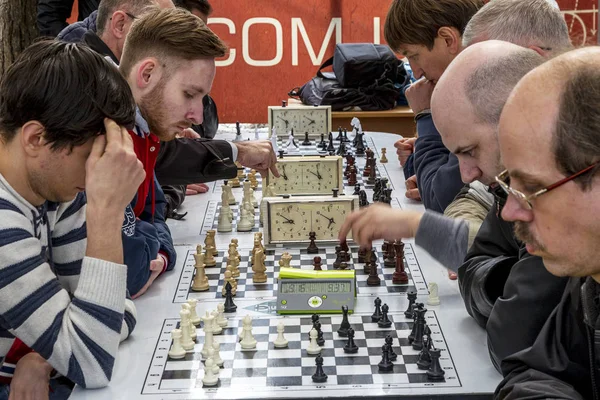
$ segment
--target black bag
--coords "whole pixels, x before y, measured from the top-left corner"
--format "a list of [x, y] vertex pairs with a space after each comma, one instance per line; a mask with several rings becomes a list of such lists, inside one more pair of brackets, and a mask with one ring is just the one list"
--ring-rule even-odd
[[396, 73], [401, 62], [387, 45], [374, 44], [370, 43], [341, 43], [336, 45], [333, 58], [325, 62], [324, 65], [330, 65], [327, 63], [332, 61], [335, 77], [344, 88], [355, 88], [372, 85], [375, 80], [381, 78], [383, 74], [387, 71], [387, 77], [393, 81], [396, 81]]

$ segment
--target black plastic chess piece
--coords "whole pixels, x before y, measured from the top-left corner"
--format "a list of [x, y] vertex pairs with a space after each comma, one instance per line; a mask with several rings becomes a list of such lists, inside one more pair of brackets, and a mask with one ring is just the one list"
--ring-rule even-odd
[[389, 357], [391, 361], [396, 361], [397, 359], [397, 355], [393, 350], [393, 339], [391, 335], [387, 335], [385, 339], [385, 343], [389, 346], [390, 354], [389, 352]]
[[309, 137], [309, 133], [307, 132], [305, 132], [305, 137], [303, 142], [302, 143], [303, 146], [310, 146], [312, 144]]
[[342, 261], [341, 256], [341, 246], [337, 245], [339, 246], [335, 246], [336, 259], [333, 264], [333, 268], [336, 269], [340, 269], [340, 265]]
[[352, 146], [355, 147], [357, 146], [359, 137], [359, 134], [357, 129], [353, 128], [354, 136], [353, 140], [352, 141]]
[[341, 243], [340, 244], [341, 250], [346, 252], [347, 253], [347, 257], [346, 261], [350, 261], [349, 248], [347, 242], [348, 241], [343, 240], [339, 242]]
[[362, 135], [358, 135], [359, 137], [357, 140], [355, 155], [361, 157], [365, 155], [365, 149], [364, 144], [362, 139]]
[[429, 381], [443, 381], [445, 373], [441, 366], [439, 361], [441, 354], [441, 350], [439, 349], [432, 348], [429, 352], [431, 359], [431, 364], [429, 368], [426, 373]]
[[424, 336], [424, 344], [423, 348], [419, 354], [419, 358], [417, 362], [417, 368], [424, 370], [428, 370], [431, 365], [431, 357], [429, 352], [431, 348], [431, 340], [430, 336]]
[[416, 318], [417, 314], [416, 315], [416, 310], [423, 307], [423, 303], [416, 303], [412, 305], [412, 307], [413, 323], [411, 332], [408, 337], [409, 344], [412, 344], [414, 340], [417, 326], [416, 322]]
[[381, 318], [378, 322], [378, 326], [382, 328], [388, 328], [392, 326], [392, 322], [390, 321], [388, 315], [389, 311], [389, 307], [386, 303], [382, 307], [382, 314]]
[[326, 151], [331, 152], [335, 152], [335, 149], [333, 141], [333, 135], [330, 131], [329, 136], [329, 140], [328, 144], [326, 148]]
[[323, 335], [323, 333], [320, 321], [316, 321], [318, 322], [315, 322], [314, 326], [316, 330], [318, 335], [317, 338], [317, 344], [320, 346], [324, 346], [325, 342]]
[[344, 347], [344, 352], [347, 353], [353, 354], [358, 352], [358, 346], [354, 343], [354, 339], [355, 333], [354, 329], [350, 327], [347, 332], [348, 341]]
[[345, 142], [341, 141], [337, 151], [336, 154], [337, 155], [344, 157], [346, 154], [347, 156], [347, 151]]
[[382, 179], [378, 178], [375, 180], [375, 184], [373, 190], [373, 194], [372, 201], [375, 202], [379, 201], [379, 199], [381, 188], [381, 180]]
[[315, 360], [316, 364], [316, 371], [312, 376], [312, 378], [313, 382], [318, 383], [322, 383], [326, 382], [328, 377], [325, 373], [323, 369], [323, 362], [324, 362], [323, 358], [319, 352]]
[[390, 346], [386, 344], [385, 343], [382, 347], [382, 359], [379, 363], [378, 366], [380, 372], [389, 372], [393, 371], [393, 364], [390, 360], [389, 355], [390, 350]]
[[394, 268], [396, 265], [395, 250], [393, 242], [388, 242], [387, 248], [387, 252], [384, 259], [384, 267], [389, 268]]
[[426, 323], [425, 318], [425, 314], [428, 310], [423, 308], [424, 309], [418, 309], [415, 311], [417, 315], [415, 325], [416, 323], [416, 328], [414, 337], [414, 341], [412, 342], [412, 346], [414, 350], [421, 350], [423, 347], [423, 337], [425, 333]]
[[226, 293], [224, 307], [224, 312], [227, 313], [232, 313], [236, 311], [237, 310], [237, 306], [233, 301], [232, 291], [232, 287], [230, 282], [227, 282], [226, 286], [225, 287]]
[[320, 256], [315, 256], [313, 260], [313, 266], [315, 271], [321, 271], [322, 269], [322, 260]]
[[307, 253], [310, 254], [318, 254], [319, 252], [319, 250], [315, 243], [316, 237], [316, 233], [314, 232], [309, 232], [309, 237], [310, 241], [309, 245], [307, 249]]
[[361, 188], [360, 184], [358, 183], [356, 184], [355, 185], [353, 195], [359, 195]]
[[282, 159], [284, 158], [284, 152], [286, 151], [282, 150], [280, 150], [278, 151], [279, 155], [279, 158]]
[[349, 311], [348, 310], [348, 306], [344, 305], [343, 307], [342, 305], [343, 318], [340, 327], [337, 332], [339, 336], [343, 337], [347, 337], [348, 335], [348, 330], [351, 326], [348, 319], [348, 315]]
[[382, 202], [387, 204], [390, 205], [391, 205], [392, 195], [391, 196], [392, 192], [393, 189], [389, 188], [385, 188], [383, 192], [384, 192], [382, 198], [383, 196]]
[[360, 190], [359, 195], [359, 207], [365, 207], [369, 205], [369, 203], [367, 199], [367, 195], [365, 191], [366, 190]]
[[338, 136], [334, 139], [337, 141], [342, 141], [343, 137], [343, 132], [341, 127], [339, 127], [338, 130]]
[[408, 318], [414, 318], [413, 311], [412, 307], [415, 302], [417, 298], [417, 292], [413, 290], [407, 292], [407, 297], [409, 301], [409, 303], [407, 309], [404, 313], [404, 315]]
[[327, 145], [327, 143], [324, 138], [325, 136], [322, 132], [321, 135], [321, 140], [318, 145], [318, 148], [323, 150], [326, 149]]
[[[312, 324], [313, 324], [312, 327], [313, 328], [318, 331], [316, 327], [316, 323], [318, 322], [320, 323], [319, 319], [319, 315], [318, 314], [314, 314], [311, 316]], [[308, 333], [307, 331], [307, 334], [309, 338], [308, 340], [310, 341], [310, 329]]]
[[381, 307], [382, 303], [381, 299], [378, 297], [374, 300], [375, 310], [371, 317], [372, 322], [377, 322], [381, 319], [382, 313]]
[[343, 136], [342, 141], [345, 142], [350, 142], [350, 140], [348, 138], [347, 134], [347, 130], [345, 127], [343, 131]]

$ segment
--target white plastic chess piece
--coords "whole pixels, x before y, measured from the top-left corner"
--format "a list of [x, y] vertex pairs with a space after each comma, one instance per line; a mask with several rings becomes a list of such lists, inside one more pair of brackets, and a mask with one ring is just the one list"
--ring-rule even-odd
[[275, 195], [274, 190], [274, 186], [273, 184], [269, 184], [263, 191], [263, 197], [262, 195], [263, 200], [265, 197], [274, 197]]
[[438, 287], [437, 283], [431, 282], [430, 281], [429, 288], [429, 293], [430, 291], [427, 301], [427, 305], [434, 306], [436, 306], [440, 304], [440, 300], [438, 294]]
[[190, 317], [188, 317], [188, 328], [189, 334], [192, 340], [195, 341], [197, 337], [196, 327], [195, 326], [191, 321], [191, 306], [187, 303], [183, 303], [182, 306], [182, 310], [186, 310], [190, 312]]
[[273, 127], [272, 130], [271, 138], [270, 138], [273, 149], [276, 155], [277, 155], [278, 151], [279, 151], [278, 146], [278, 141], [276, 129], [277, 128]]
[[255, 129], [255, 140], [260, 140], [258, 128], [256, 126]]
[[208, 349], [212, 347], [213, 339], [212, 326], [214, 319], [212, 316], [208, 316], [201, 319], [204, 323], [203, 329], [205, 334], [205, 338], [202, 350], [201, 351], [203, 358], [208, 358]]
[[213, 345], [213, 351], [214, 349], [213, 357], [214, 364], [220, 367], [223, 366], [224, 362], [221, 357], [220, 354], [220, 343], [216, 340], [214, 340]]
[[227, 327], [228, 324], [227, 319], [224, 318], [224, 305], [223, 303], [219, 303], [217, 306], [218, 316], [216, 320], [217, 324], [218, 324], [223, 328]]
[[174, 329], [171, 331], [171, 335], [173, 343], [169, 352], [168, 351], [168, 356], [173, 359], [180, 359], [185, 357], [186, 351], [181, 345], [182, 335], [182, 331], [179, 329]]
[[223, 329], [217, 322], [218, 315], [218, 311], [216, 310], [214, 310], [211, 314], [213, 317], [214, 318], [213, 323], [213, 334], [216, 335], [221, 334], [223, 330]]
[[214, 347], [212, 347], [208, 349], [208, 356], [207, 360], [212, 360], [213, 362], [213, 373], [218, 377], [220, 373], [220, 369], [218, 365], [216, 363], [214, 357]]
[[231, 232], [233, 229], [232, 221], [231, 216], [229, 213], [225, 213], [221, 212], [218, 218], [218, 220], [217, 231], [223, 233], [227, 232]]
[[191, 337], [189, 316], [190, 312], [186, 308], [179, 311], [180, 317], [180, 328], [182, 332], [182, 347], [187, 351], [194, 349], [195, 343]]
[[204, 376], [202, 380], [204, 386], [213, 386], [217, 385], [219, 379], [217, 375], [214, 374], [214, 361], [211, 359], [207, 359], [205, 363], [204, 372]]
[[296, 153], [300, 151], [299, 147], [295, 140], [295, 138], [292, 131], [289, 132], [288, 140], [284, 146], [286, 148], [286, 152], [289, 153]]
[[200, 324], [201, 320], [197, 313], [197, 306], [198, 300], [193, 298], [187, 300], [187, 304], [191, 305], [190, 306], [190, 319], [191, 323], [197, 326]]
[[315, 355], [320, 353], [322, 349], [321, 348], [317, 343], [318, 333], [315, 328], [312, 328], [309, 334], [310, 336], [310, 343], [307, 349], [307, 353], [311, 355]]
[[251, 231], [254, 225], [253, 221], [251, 219], [252, 217], [245, 208], [242, 208], [240, 218], [237, 224], [237, 231], [240, 232], [247, 232]]
[[360, 120], [356, 117], [353, 117], [352, 121], [351, 119], [351, 126], [356, 130], [356, 134], [361, 134], [363, 133], [361, 124]]
[[277, 329], [278, 335], [275, 341], [274, 342], [274, 347], [277, 348], [284, 348], [288, 346], [288, 341], [284, 336], [284, 326], [283, 322], [279, 322]]
[[257, 342], [254, 338], [252, 332], [252, 319], [248, 314], [243, 320], [243, 331], [242, 340], [240, 344], [242, 349], [256, 349]]

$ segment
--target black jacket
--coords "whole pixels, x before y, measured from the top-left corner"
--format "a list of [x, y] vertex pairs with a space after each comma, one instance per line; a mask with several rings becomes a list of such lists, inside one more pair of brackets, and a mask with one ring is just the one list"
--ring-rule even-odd
[[494, 397], [498, 399], [584, 399], [600, 399], [600, 317], [600, 285], [591, 278], [572, 278], [569, 282], [560, 302], [544, 325], [539, 335], [531, 347], [520, 352], [503, 361], [502, 368], [505, 378], [500, 384]]
[[487, 332], [490, 357], [495, 367], [500, 371], [500, 362], [506, 357], [530, 346], [534, 341], [541, 328], [559, 301], [567, 281], [567, 278], [557, 278], [546, 271], [541, 258], [531, 255], [525, 250], [525, 246], [514, 237], [512, 224], [503, 220], [499, 214], [506, 197], [495, 190], [496, 203], [485, 219], [463, 264], [458, 269], [460, 290], [468, 312]]
[[[41, 36], [48, 36], [55, 37], [68, 25], [66, 21], [70, 16], [73, 8], [74, 0], [38, 0], [37, 15], [37, 22]], [[93, 11], [97, 10], [99, 4], [99, 0], [78, 0], [78, 10], [79, 14], [78, 19], [80, 21], [89, 16]]]

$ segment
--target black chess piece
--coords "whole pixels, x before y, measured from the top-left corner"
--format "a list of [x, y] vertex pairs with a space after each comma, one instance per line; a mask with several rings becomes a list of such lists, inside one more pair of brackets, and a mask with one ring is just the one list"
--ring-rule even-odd
[[354, 329], [350, 327], [347, 332], [348, 340], [345, 346], [344, 347], [344, 352], [347, 353], [353, 354], [358, 352], [358, 346], [354, 343], [354, 339], [355, 333]]
[[407, 292], [407, 297], [409, 301], [409, 303], [407, 309], [404, 313], [407, 318], [414, 318], [412, 306], [414, 305], [417, 298], [417, 292], [413, 290]]
[[322, 383], [326, 382], [328, 377], [325, 373], [323, 369], [323, 362], [324, 362], [323, 358], [319, 352], [315, 360], [316, 364], [316, 371], [312, 376], [312, 378], [313, 382], [318, 383]]
[[359, 195], [361, 188], [360, 184], [358, 183], [356, 184], [355, 185], [353, 195]]
[[310, 146], [312, 144], [309, 137], [309, 133], [307, 132], [305, 132], [305, 137], [303, 142], [302, 143], [303, 146]]
[[381, 284], [381, 280], [378, 275], [378, 270], [377, 263], [373, 261], [373, 251], [368, 250], [366, 256], [367, 260], [368, 270], [369, 275], [367, 279], [367, 286], [378, 286]]
[[349, 260], [349, 255], [346, 251], [342, 250], [340, 250], [339, 256], [340, 262], [338, 266], [340, 270], [344, 270], [348, 268], [347, 260], [348, 262]]
[[321, 139], [318, 145], [318, 148], [323, 150], [326, 149], [327, 145], [327, 143], [324, 138], [325, 136], [322, 132], [320, 136], [321, 138]]
[[333, 135], [330, 131], [329, 136], [329, 140], [328, 144], [326, 148], [326, 151], [330, 152], [334, 152], [335, 150], [335, 149], [333, 141]]
[[375, 184], [373, 190], [373, 194], [372, 201], [375, 202], [379, 201], [379, 198], [381, 190], [381, 180], [382, 179], [378, 178], [375, 180]]
[[280, 150], [278, 151], [279, 155], [279, 158], [282, 159], [284, 158], [284, 155], [285, 151], [284, 150]]
[[390, 351], [389, 355], [389, 359], [392, 361], [396, 361], [397, 359], [397, 355], [393, 350], [393, 340], [392, 336], [388, 334], [385, 339], [385, 343], [389, 346]]
[[426, 335], [424, 337], [424, 344], [423, 348], [419, 354], [419, 358], [417, 362], [417, 368], [424, 370], [428, 370], [431, 365], [431, 357], [429, 352], [431, 348], [431, 340], [430, 336]]
[[227, 282], [226, 287], [225, 285], [226, 293], [224, 307], [224, 312], [227, 313], [232, 313], [236, 311], [237, 310], [237, 306], [233, 301], [232, 291], [232, 287], [230, 282]]
[[382, 202], [387, 204], [391, 206], [392, 194], [393, 189], [389, 188], [385, 188], [383, 192], [384, 192], [382, 198], [383, 196]]
[[352, 141], [352, 146], [355, 147], [357, 146], [359, 137], [359, 134], [357, 128], [356, 131], [353, 127], [354, 137]]
[[343, 131], [343, 136], [342, 141], [345, 142], [350, 142], [350, 140], [348, 138], [347, 134], [347, 130], [345, 127]]
[[395, 253], [395, 249], [393, 243], [394, 242], [388, 242], [387, 251], [387, 252], [384, 259], [384, 267], [389, 268], [394, 268], [396, 265]]
[[390, 360], [389, 355], [390, 350], [390, 346], [386, 344], [385, 343], [382, 347], [382, 360], [379, 362], [378, 367], [380, 372], [389, 372], [393, 371], [393, 364]]
[[366, 190], [360, 190], [359, 195], [359, 207], [365, 207], [369, 205], [369, 203], [367, 199], [367, 195], [365, 191]]
[[320, 256], [315, 256], [313, 260], [313, 266], [315, 271], [321, 271], [322, 269], [322, 260]]
[[336, 259], [333, 264], [333, 268], [335, 269], [339, 269], [340, 268], [340, 264], [342, 260], [341, 257], [341, 246], [337, 245], [339, 246], [335, 246]]
[[345, 142], [342, 141], [339, 146], [337, 151], [336, 154], [337, 155], [344, 157], [346, 154], [347, 156], [347, 151]]
[[351, 326], [348, 319], [348, 315], [349, 311], [348, 310], [348, 306], [344, 305], [343, 307], [342, 305], [343, 318], [340, 327], [337, 332], [339, 336], [343, 337], [347, 337], [348, 335], [348, 330]]
[[431, 364], [429, 368], [426, 373], [429, 381], [443, 381], [445, 373], [441, 366], [439, 361], [441, 354], [441, 350], [439, 349], [432, 348], [429, 352], [431, 359]]
[[338, 130], [338, 136], [334, 139], [337, 141], [342, 141], [343, 137], [343, 132], [341, 127], [339, 127]]
[[319, 250], [315, 243], [316, 237], [316, 233], [314, 232], [309, 232], [309, 237], [310, 241], [309, 245], [307, 249], [307, 253], [310, 254], [315, 254], [319, 253]]
[[417, 327], [416, 320], [416, 310], [424, 307], [422, 303], [416, 303], [412, 305], [412, 307], [413, 323], [411, 332], [408, 337], [409, 344], [412, 344], [414, 340]]
[[423, 337], [425, 333], [426, 323], [425, 318], [425, 314], [428, 310], [424, 308], [422, 309], [418, 309], [415, 311], [417, 315], [415, 325], [416, 323], [416, 328], [413, 343], [412, 341], [412, 346], [414, 350], [421, 350], [423, 347]]
[[320, 346], [324, 346], [325, 342], [324, 338], [323, 337], [323, 333], [320, 321], [316, 321], [314, 324], [314, 328], [316, 329], [318, 335], [317, 338], [317, 344]]
[[389, 306], [385, 303], [382, 307], [382, 314], [381, 318], [378, 322], [378, 326], [382, 328], [388, 328], [392, 326], [392, 323], [388, 316], [389, 310]]
[[355, 155], [361, 157], [363, 157], [365, 154], [365, 149], [362, 137], [362, 135], [356, 135], [360, 137], [357, 140]]
[[358, 262], [361, 263], [365, 263], [365, 258], [367, 249], [361, 248], [358, 251]]
[[375, 310], [371, 317], [372, 322], [377, 322], [381, 319], [382, 313], [381, 307], [382, 303], [381, 299], [378, 297], [374, 300]]
[[347, 257], [346, 261], [350, 261], [350, 257], [349, 253], [350, 251], [346, 240], [341, 240], [340, 243], [341, 250], [347, 253]]

